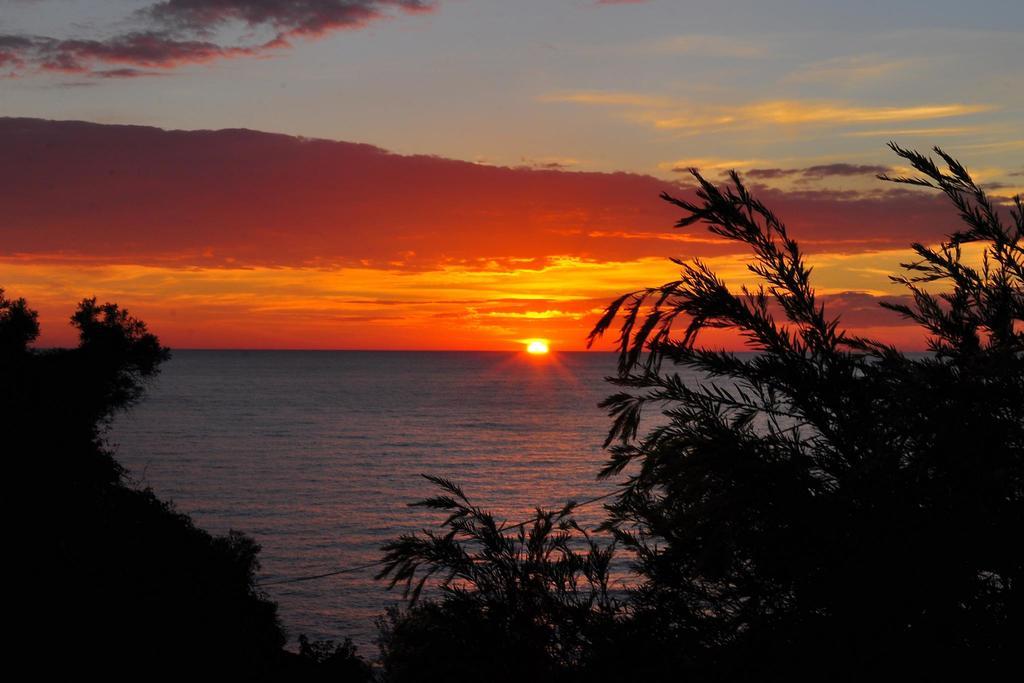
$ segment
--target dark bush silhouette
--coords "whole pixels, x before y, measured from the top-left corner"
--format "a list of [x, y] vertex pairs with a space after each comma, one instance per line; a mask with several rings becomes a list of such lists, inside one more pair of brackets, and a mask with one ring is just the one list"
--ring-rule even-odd
[[[392, 611], [380, 622], [382, 662], [388, 681], [479, 680], [505, 681], [573, 679], [596, 658], [594, 650], [599, 644], [606, 644], [618, 605], [609, 590], [609, 565], [614, 549], [600, 546], [571, 520], [572, 503], [558, 511], [537, 511], [529, 523], [504, 528], [487, 512], [471, 503], [459, 486], [441, 478], [427, 477], [442, 489], [442, 494], [416, 504], [447, 512], [444, 535], [430, 531], [404, 536], [385, 546], [384, 568], [379, 578], [388, 577], [392, 587], [402, 583], [413, 602], [405, 611]], [[418, 601], [422, 589], [434, 578], [441, 591], [439, 601]]]
[[331, 640], [311, 641], [304, 635], [299, 635], [299, 655], [289, 658], [288, 666], [281, 669], [280, 676], [281, 680], [332, 681], [336, 683], [366, 683], [374, 680], [373, 670], [358, 654], [357, 648], [348, 637], [340, 645]]
[[[862, 680], [871, 676], [902, 674], [918, 679], [991, 677], [1000, 665], [1019, 663], [1024, 581], [1024, 234], [1020, 198], [1010, 210], [1010, 224], [959, 163], [938, 149], [945, 171], [924, 155], [891, 146], [924, 177], [892, 180], [941, 189], [952, 202], [966, 226], [938, 249], [913, 244], [919, 259], [893, 280], [906, 285], [915, 303], [885, 305], [916, 322], [929, 334], [930, 355], [910, 357], [884, 344], [846, 334], [815, 297], [808, 265], [782, 223], [747, 191], [734, 172], [731, 187], [720, 190], [696, 172], [698, 203], [663, 196], [686, 213], [678, 227], [704, 222], [711, 232], [751, 248], [754, 258], [749, 270], [765, 284], [733, 293], [703, 263], [684, 264], [680, 280], [624, 296], [612, 304], [592, 335], [602, 333], [621, 312], [619, 392], [605, 402], [615, 420], [607, 441], [613, 455], [601, 475], [629, 474], [628, 486], [611, 507], [610, 525], [620, 542], [635, 552], [643, 582], [633, 596], [633, 608], [666, 653], [684, 653], [691, 661], [679, 664], [701, 678], [761, 680], [814, 674], [828, 680]], [[759, 354], [747, 357], [699, 347], [700, 333], [710, 327], [736, 329]], [[668, 422], [638, 437], [642, 410], [657, 406]], [[985, 248], [980, 269], [960, 257], [967, 243]], [[672, 367], [696, 370], [710, 380], [687, 385]], [[943, 294], [929, 292], [928, 284], [940, 283]]]
[[126, 486], [124, 473], [102, 441], [104, 426], [114, 413], [135, 403], [169, 354], [143, 324], [115, 305], [84, 300], [71, 320], [79, 331], [80, 345], [73, 349], [35, 350], [29, 346], [39, 332], [35, 315], [22, 300], [8, 300], [0, 293], [0, 412], [4, 419], [3, 451], [9, 472], [4, 481], [4, 497], [14, 514], [15, 551], [9, 559], [16, 565], [15, 578], [6, 588], [11, 602], [17, 606], [11, 625], [21, 633], [9, 657], [39, 674], [70, 669], [144, 678], [173, 671], [200, 670], [252, 678], [267, 675], [278, 666], [284, 641], [275, 606], [254, 587], [258, 545], [239, 532], [216, 538], [195, 527], [189, 519], [147, 491]]
[[[611, 410], [610, 459], [599, 476], [626, 476], [604, 527], [634, 556], [637, 584], [625, 605], [601, 600], [580, 604], [551, 577], [574, 575], [529, 548], [543, 543], [551, 520], [572, 529], [571, 508], [551, 519], [538, 513], [535, 537], [510, 536], [449, 483], [438, 480], [448, 493], [423, 504], [450, 512], [447, 534], [404, 537], [386, 547], [386, 575], [410, 588], [419, 568], [441, 573], [441, 598], [392, 613], [383, 625], [383, 663], [396, 680], [434, 680], [423, 671], [470, 679], [516, 678], [610, 680], [865, 680], [898, 675], [910, 680], [992, 678], [1001, 666], [1018, 664], [1024, 607], [1024, 214], [1019, 197], [1006, 218], [956, 161], [938, 149], [945, 171], [924, 155], [891, 146], [924, 177], [888, 179], [942, 190], [966, 225], [938, 248], [912, 245], [919, 258], [893, 279], [907, 287], [914, 304], [885, 304], [920, 325], [929, 338], [930, 354], [905, 354], [888, 345], [847, 334], [814, 295], [810, 268], [782, 222], [749, 193], [736, 173], [722, 190], [696, 172], [697, 202], [662, 196], [685, 212], [677, 227], [705, 222], [711, 232], [752, 249], [751, 271], [763, 284], [734, 293], [702, 262], [683, 263], [680, 280], [624, 295], [611, 304], [591, 335], [593, 341], [621, 317], [619, 375], [609, 379], [623, 389], [601, 404]], [[754, 355], [702, 348], [702, 330], [729, 327], [744, 337]], [[986, 251], [979, 268], [961, 257], [967, 243]], [[663, 418], [642, 435], [641, 417], [654, 408]], [[573, 562], [593, 562], [607, 552], [594, 546]], [[703, 381], [683, 381], [678, 369], [695, 370]]]

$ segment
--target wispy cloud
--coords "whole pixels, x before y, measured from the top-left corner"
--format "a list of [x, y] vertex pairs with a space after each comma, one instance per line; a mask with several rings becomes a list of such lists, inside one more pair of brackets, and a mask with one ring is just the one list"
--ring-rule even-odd
[[806, 179], [818, 179], [835, 176], [847, 177], [852, 176], [872, 176], [891, 172], [890, 167], [879, 165], [867, 165], [843, 163], [833, 163], [800, 168], [773, 168], [761, 169], [757, 168], [746, 170], [746, 176], [750, 178], [763, 179], [773, 179], [786, 177], [799, 176]]
[[734, 108], [722, 108], [715, 112], [705, 113], [698, 111], [680, 116], [663, 117], [656, 115], [651, 117], [651, 124], [660, 129], [706, 128], [716, 126], [770, 124], [788, 126], [832, 124], [856, 124], [886, 122], [917, 121], [963, 116], [990, 111], [992, 106], [976, 104], [951, 103], [904, 106], [866, 106], [843, 102], [788, 100], [775, 100], [742, 105]]
[[766, 56], [769, 52], [766, 46], [757, 42], [749, 36], [739, 37], [716, 35], [689, 34], [677, 36], [655, 42], [651, 49], [657, 52], [693, 55], [718, 58], [752, 59]]
[[624, 91], [592, 91], [588, 90], [554, 93], [543, 96], [542, 101], [571, 103], [588, 106], [600, 106], [615, 109], [625, 118], [662, 130], [696, 133], [727, 128], [746, 128], [766, 126], [860, 126], [866, 124], [911, 122], [968, 116], [993, 111], [994, 105], [975, 103], [936, 103], [895, 106], [862, 104], [848, 101], [808, 99], [767, 100], [728, 105], [710, 105], [666, 96]]
[[688, 173], [692, 167], [706, 172], [745, 169], [758, 165], [772, 163], [767, 160], [759, 158], [739, 159], [708, 157], [688, 158], [658, 164], [659, 169], [675, 173]]
[[395, 8], [408, 12], [426, 12], [434, 7], [433, 0], [220, 0], [213, 2], [206, 0], [163, 0], [139, 11], [139, 15], [171, 30], [184, 31], [199, 34], [210, 34], [235, 22], [252, 29], [270, 28], [282, 39], [294, 36], [317, 36], [340, 29], [357, 28], [384, 17], [388, 9]]
[[969, 134], [987, 130], [981, 126], [955, 126], [953, 127], [896, 128], [847, 131], [840, 134], [844, 137], [860, 137], [879, 138], [902, 136], [928, 136], [928, 137]]
[[537, 98], [543, 102], [556, 102], [617, 107], [668, 108], [676, 104], [675, 100], [669, 97], [622, 91], [584, 90], [580, 91], [570, 91], [547, 94]]
[[[6, 60], [0, 56], [0, 64], [6, 63], [13, 68], [12, 74], [20, 74], [26, 69], [39, 71], [94, 75], [98, 77], [134, 77], [151, 73], [134, 67], [172, 69], [183, 65], [209, 62], [217, 59], [256, 55], [276, 46], [269, 44], [246, 47], [224, 47], [208, 41], [177, 39], [166, 33], [150, 31], [123, 34], [104, 40], [69, 39], [61, 40], [45, 37], [0, 35], [0, 54], [7, 54]], [[96, 64], [109, 65], [131, 65], [123, 68], [97, 68]]]
[[564, 170], [579, 166], [581, 162], [580, 160], [572, 157], [548, 156], [540, 157], [521, 157], [520, 160], [524, 166], [540, 170]]
[[852, 56], [836, 57], [811, 63], [799, 68], [783, 80], [797, 83], [814, 82], [824, 82], [834, 84], [849, 85], [888, 78], [905, 72], [925, 62], [921, 58], [895, 58], [883, 55], [856, 55]]

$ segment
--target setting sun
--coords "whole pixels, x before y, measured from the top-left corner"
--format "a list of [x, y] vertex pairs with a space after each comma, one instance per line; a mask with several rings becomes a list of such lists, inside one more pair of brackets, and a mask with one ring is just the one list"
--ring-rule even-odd
[[527, 344], [526, 352], [536, 355], [547, 354], [549, 351], [549, 346], [546, 340], [530, 340]]

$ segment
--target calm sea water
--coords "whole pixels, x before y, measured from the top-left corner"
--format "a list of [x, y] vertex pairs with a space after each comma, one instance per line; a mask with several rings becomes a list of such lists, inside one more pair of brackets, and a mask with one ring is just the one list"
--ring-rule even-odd
[[[440, 516], [406, 505], [433, 493], [421, 473], [447, 476], [462, 484], [472, 499], [515, 523], [528, 517], [534, 506], [558, 507], [568, 499], [582, 500], [608, 491], [612, 484], [594, 479], [605, 456], [600, 446], [610, 421], [596, 403], [613, 390], [602, 378], [614, 372], [615, 358], [609, 354], [561, 353], [540, 358], [514, 353], [187, 351], [177, 351], [142, 403], [116, 420], [108, 438], [137, 483], [149, 486], [212, 533], [242, 530], [262, 544], [260, 580], [269, 581], [319, 573], [379, 560], [381, 545], [398, 534], [438, 524]], [[374, 619], [398, 598], [367, 570], [314, 581], [268, 587], [292, 641], [301, 633], [317, 639], [350, 636], [373, 654]], [[579, 511], [584, 522], [598, 522], [602, 511], [599, 504]]]

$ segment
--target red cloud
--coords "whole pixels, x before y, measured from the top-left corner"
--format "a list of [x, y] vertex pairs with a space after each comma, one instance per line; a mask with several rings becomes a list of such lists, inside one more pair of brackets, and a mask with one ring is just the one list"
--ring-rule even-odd
[[[360, 28], [370, 22], [386, 17], [389, 7], [412, 13], [430, 11], [435, 5], [429, 0], [165, 0], [136, 12], [135, 19], [144, 22], [145, 30], [122, 33], [106, 39], [59, 39], [50, 37], [0, 33], [0, 68], [6, 69], [8, 76], [21, 75], [30, 70], [86, 74], [102, 77], [133, 77], [152, 74], [134, 68], [104, 69], [96, 65], [121, 65], [169, 69], [188, 64], [203, 63], [219, 59], [253, 56], [288, 45], [287, 38], [295, 36], [316, 37], [336, 30]], [[262, 42], [250, 45], [225, 45], [216, 41], [216, 30], [239, 23], [251, 29], [267, 29], [275, 34]]]
[[[551, 257], [565, 255], [602, 261], [673, 255], [689, 258], [736, 252], [735, 246], [712, 239], [700, 228], [673, 232], [676, 211], [657, 197], [663, 191], [686, 195], [688, 188], [647, 176], [491, 167], [427, 156], [400, 156], [369, 145], [306, 139], [243, 130], [165, 131], [155, 128], [0, 118], [0, 145], [15, 163], [0, 165], [0, 255], [48, 255], [119, 263], [276, 266], [312, 264], [372, 265], [408, 269], [431, 269], [445, 263], [479, 264], [482, 269], [511, 264], [518, 268], [539, 268]], [[851, 199], [842, 193], [765, 190], [758, 193], [787, 222], [794, 237], [818, 251], [853, 252], [906, 246], [910, 241], [937, 241], [954, 226], [956, 217], [940, 199], [932, 194], [903, 192]]]
[[211, 42], [192, 40], [179, 40], [164, 32], [140, 32], [123, 34], [107, 40], [60, 40], [44, 37], [0, 36], [0, 66], [7, 64], [19, 72], [27, 66], [43, 71], [93, 75], [99, 77], [133, 77], [153, 74], [133, 68], [95, 69], [95, 64], [117, 64], [168, 69], [187, 64], [203, 63], [226, 57], [252, 56], [275, 46], [271, 44], [249, 47], [223, 47]]

